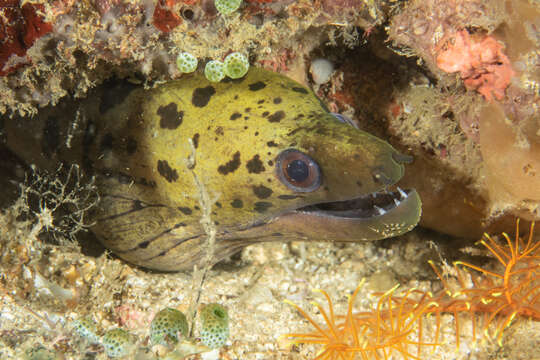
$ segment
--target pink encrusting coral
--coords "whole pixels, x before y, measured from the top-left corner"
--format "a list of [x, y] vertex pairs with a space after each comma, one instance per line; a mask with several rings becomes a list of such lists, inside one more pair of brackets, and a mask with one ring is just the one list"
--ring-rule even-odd
[[437, 50], [437, 55], [436, 62], [438, 67], [444, 71], [450, 73], [459, 72], [467, 88], [476, 90], [488, 100], [492, 100], [493, 96], [500, 101], [504, 98], [505, 90], [507, 88], [514, 73], [508, 58], [503, 52], [504, 45], [497, 41], [494, 37], [487, 35], [471, 36], [467, 30], [460, 30], [454, 34], [447, 36], [440, 41]]

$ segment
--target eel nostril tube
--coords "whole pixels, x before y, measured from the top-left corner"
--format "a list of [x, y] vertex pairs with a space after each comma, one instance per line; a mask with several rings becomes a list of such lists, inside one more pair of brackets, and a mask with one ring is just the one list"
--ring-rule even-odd
[[410, 164], [414, 161], [414, 157], [410, 155], [403, 154], [398, 152], [393, 152], [392, 155], [392, 159], [399, 164]]

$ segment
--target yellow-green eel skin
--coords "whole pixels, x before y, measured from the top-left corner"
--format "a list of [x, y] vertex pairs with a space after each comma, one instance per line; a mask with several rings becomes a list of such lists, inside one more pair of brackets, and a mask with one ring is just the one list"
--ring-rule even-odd
[[[57, 106], [53, 112], [42, 111], [38, 119], [13, 119], [5, 121], [3, 131], [8, 147], [27, 162], [52, 171], [61, 163], [78, 163], [84, 171], [96, 176], [101, 200], [92, 213], [92, 232], [109, 249], [126, 261], [143, 267], [166, 271], [188, 270], [205, 258], [207, 235], [201, 222], [204, 213], [200, 182], [212, 201], [209, 217], [217, 229], [213, 261], [217, 261], [254, 242], [299, 240], [312, 241], [357, 241], [376, 240], [399, 235], [411, 230], [420, 221], [421, 201], [414, 190], [407, 190], [407, 197], [394, 194], [396, 206], [360, 218], [351, 212], [314, 211], [315, 207], [299, 209], [314, 204], [343, 201], [382, 192], [401, 178], [404, 172], [404, 157], [384, 141], [337, 120], [309, 89], [284, 76], [260, 69], [251, 69], [243, 79], [211, 83], [198, 73], [145, 90], [135, 86], [111, 86], [100, 96], [91, 96], [79, 107]], [[318, 186], [308, 191], [288, 186], [283, 176], [284, 166], [280, 159], [283, 154], [305, 156], [317, 165]]]

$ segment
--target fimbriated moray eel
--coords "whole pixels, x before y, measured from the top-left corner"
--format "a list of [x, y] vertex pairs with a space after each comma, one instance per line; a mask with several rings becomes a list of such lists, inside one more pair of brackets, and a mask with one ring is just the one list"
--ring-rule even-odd
[[[94, 213], [92, 230], [100, 241], [121, 258], [143, 267], [168, 271], [188, 269], [205, 257], [204, 246], [207, 236], [201, 223], [200, 187], [196, 186], [195, 178], [202, 183], [211, 197], [218, 197], [211, 209], [211, 219], [217, 228], [215, 262], [254, 242], [279, 240], [334, 241], [344, 242], [377, 240], [402, 234], [412, 229], [419, 221], [422, 205], [415, 190], [385, 191], [402, 177], [408, 157], [399, 153], [386, 142], [344, 123], [330, 113], [312, 91], [286, 77], [260, 69], [251, 69], [246, 77], [238, 80], [210, 83], [201, 75], [186, 76], [148, 90], [131, 85], [108, 88], [102, 95], [88, 98], [83, 112], [57, 107], [55, 114], [44, 112], [34, 119], [5, 120], [3, 134], [8, 147], [27, 162], [49, 170], [57, 168], [59, 162], [77, 163], [87, 172], [95, 175], [101, 199]], [[195, 163], [188, 162], [195, 151]]]

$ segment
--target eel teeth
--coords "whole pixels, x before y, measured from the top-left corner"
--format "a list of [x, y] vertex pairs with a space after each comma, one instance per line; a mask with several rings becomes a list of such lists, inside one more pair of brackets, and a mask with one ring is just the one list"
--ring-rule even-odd
[[399, 187], [397, 187], [398, 192], [400, 193], [401, 197], [402, 200], [407, 198], [407, 196], [406, 192], [405, 192]]

